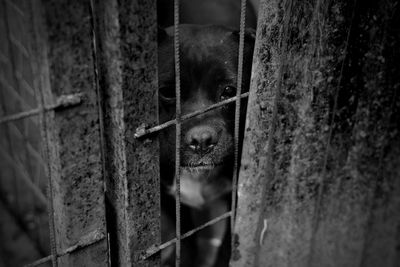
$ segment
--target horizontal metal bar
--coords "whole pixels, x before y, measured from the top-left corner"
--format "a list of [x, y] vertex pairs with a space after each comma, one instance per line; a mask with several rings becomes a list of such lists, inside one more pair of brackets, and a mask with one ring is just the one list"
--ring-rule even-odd
[[93, 231], [81, 238], [77, 244], [70, 247], [66, 249], [57, 255], [57, 257], [60, 257], [71, 253], [77, 250], [87, 247], [105, 239], [106, 235], [101, 232], [103, 231], [99, 230], [95, 230]]
[[[57, 255], [57, 258], [71, 253], [75, 251], [92, 245], [105, 239], [105, 235], [99, 230], [94, 230], [88, 234], [83, 237], [77, 244], [66, 249], [62, 252]], [[29, 264], [25, 265], [25, 267], [32, 267], [40, 265], [53, 259], [54, 255], [50, 255], [50, 256], [45, 257], [34, 262]]]
[[0, 124], [1, 124], [18, 120], [28, 117], [40, 114], [40, 113], [49, 111], [59, 109], [65, 108], [78, 105], [82, 103], [83, 94], [79, 93], [78, 94], [66, 95], [60, 96], [57, 100], [55, 104], [50, 105], [46, 106], [43, 108], [38, 108], [27, 111], [21, 112], [16, 114], [5, 116], [1, 118], [0, 119]]
[[1, 118], [0, 119], [0, 124], [1, 124], [5, 123], [22, 119], [24, 119], [24, 118], [39, 114], [43, 109], [41, 108], [37, 108], [27, 111], [21, 112], [16, 114], [5, 116]]
[[[176, 124], [177, 123], [176, 118], [172, 120], [168, 121], [159, 125], [150, 128], [146, 128], [146, 124], [142, 124], [139, 128], [136, 129], [135, 135], [134, 133], [135, 138], [140, 138], [144, 136], [161, 130], [168, 127]], [[183, 122], [191, 118], [207, 112], [215, 109], [225, 105], [236, 101], [237, 97], [236, 96], [231, 98], [230, 98], [212, 105], [204, 109], [193, 112], [182, 116], [181, 118], [181, 122]], [[249, 92], [247, 92], [240, 95], [240, 98], [245, 98], [249, 96]]]
[[53, 255], [50, 255], [45, 257], [28, 264], [23, 267], [35, 267], [43, 264], [44, 263], [51, 261], [53, 259]]
[[[181, 236], [180, 240], [182, 240], [191, 236], [201, 230], [222, 220], [227, 218], [231, 216], [232, 212], [233, 211], [229, 211], [211, 220], [204, 224], [189, 231], [182, 235]], [[143, 257], [143, 259], [146, 259], [150, 257], [163, 249], [164, 249], [169, 246], [176, 243], [178, 241], [176, 237], [160, 245], [155, 245], [151, 247], [146, 250], [146, 254]]]

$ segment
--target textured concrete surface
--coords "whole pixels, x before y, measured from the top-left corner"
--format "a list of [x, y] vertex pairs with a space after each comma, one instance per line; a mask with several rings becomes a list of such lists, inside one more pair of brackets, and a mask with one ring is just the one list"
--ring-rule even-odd
[[[52, 188], [52, 200], [55, 230], [54, 234], [57, 253], [64, 253], [68, 248], [82, 243], [82, 240], [92, 235], [95, 231], [106, 237], [106, 229], [103, 178], [101, 155], [99, 119], [92, 48], [90, 7], [89, 2], [81, 1], [76, 2], [64, 1], [42, 1], [42, 6], [33, 5], [33, 9], [39, 22], [35, 28], [36, 40], [35, 52], [39, 57], [36, 66], [36, 76], [39, 82], [38, 86], [44, 93], [43, 97], [45, 105], [52, 104], [59, 96], [75, 93], [80, 93], [84, 95], [81, 105], [73, 107], [46, 113], [45, 121], [47, 129], [44, 134], [47, 141], [50, 166], [49, 172]], [[107, 240], [104, 238], [93, 245], [86, 246], [62, 256], [58, 261], [61, 266], [108, 266]], [[93, 256], [82, 258], [81, 253]]]
[[158, 266], [159, 255], [155, 255], [145, 261], [142, 257], [146, 250], [155, 244], [160, 244], [160, 234], [159, 163], [158, 158], [159, 152], [158, 139], [153, 136], [135, 140], [134, 134], [137, 128], [143, 124], [151, 126], [157, 125], [158, 121], [157, 68], [157, 42], [156, 1], [141, 0], [129, 1], [106, 0], [108, 1], [96, 1], [96, 6], [100, 79], [100, 87], [103, 99], [106, 145], [107, 193], [109, 217], [108, 224], [111, 234], [112, 263], [121, 266]]
[[399, 133], [400, 111], [398, 63], [400, 58], [399, 47], [400, 37], [399, 26], [399, 5], [394, 1], [332, 1], [262, 1], [254, 65], [238, 194], [237, 249], [234, 254], [233, 266], [395, 266], [399, 265], [400, 189], [400, 137]]

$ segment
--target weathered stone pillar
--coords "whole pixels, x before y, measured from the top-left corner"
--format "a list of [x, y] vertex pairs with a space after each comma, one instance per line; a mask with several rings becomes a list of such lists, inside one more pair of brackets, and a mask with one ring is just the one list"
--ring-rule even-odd
[[157, 40], [156, 0], [143, 0], [125, 1], [107, 0], [95, 1], [97, 54], [99, 70], [100, 91], [102, 96], [106, 155], [106, 171], [108, 225], [110, 234], [111, 254], [112, 264], [116, 266], [158, 266], [159, 260], [159, 254], [150, 257], [145, 260], [146, 250], [152, 246], [160, 244], [160, 222], [159, 147], [157, 138], [148, 138], [136, 139], [134, 135], [137, 128], [144, 124], [151, 126], [158, 125], [158, 107]]
[[393, 0], [369, 1], [274, 1], [261, 1], [252, 81], [249, 101], [238, 193], [237, 247], [232, 262], [235, 266], [396, 266], [400, 258], [399, 246], [400, 208], [400, 73], [398, 65], [400, 58], [399, 3]]
[[[53, 248], [52, 252], [55, 266], [108, 266], [108, 247], [105, 214], [104, 187], [101, 146], [101, 133], [99, 121], [99, 111], [93, 55], [90, 2], [59, 0], [29, 2], [33, 15], [32, 34], [35, 41], [33, 46], [35, 87], [40, 107], [47, 110], [41, 116], [41, 124], [43, 131], [43, 145], [49, 166], [48, 170], [50, 193], [50, 222]], [[51, 107], [75, 99], [75, 105]]]

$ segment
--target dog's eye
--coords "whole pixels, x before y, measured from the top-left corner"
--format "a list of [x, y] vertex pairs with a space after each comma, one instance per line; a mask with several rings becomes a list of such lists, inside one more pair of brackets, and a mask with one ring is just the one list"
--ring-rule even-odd
[[175, 88], [172, 86], [165, 86], [167, 87], [163, 87], [159, 88], [159, 95], [162, 100], [169, 102], [175, 101], [176, 96], [175, 92]]
[[222, 101], [233, 97], [236, 95], [236, 88], [232, 86], [226, 86], [223, 91], [221, 95], [221, 99]]

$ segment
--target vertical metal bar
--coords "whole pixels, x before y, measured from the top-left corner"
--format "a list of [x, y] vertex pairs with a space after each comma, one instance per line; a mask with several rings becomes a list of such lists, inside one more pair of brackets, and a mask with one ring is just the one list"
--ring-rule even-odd
[[176, 267], [179, 267], [180, 263], [181, 253], [181, 225], [180, 202], [180, 152], [181, 130], [181, 102], [180, 65], [179, 42], [179, 0], [174, 0], [174, 46], [175, 68], [176, 95], [176, 152], [175, 169], [176, 191], [176, 236], [177, 240], [176, 245], [176, 262], [175, 260]]
[[231, 209], [232, 213], [231, 220], [231, 247], [232, 255], [235, 248], [234, 244], [235, 244], [234, 234], [236, 214], [237, 190], [238, 171], [239, 149], [239, 143], [240, 121], [240, 116], [241, 98], [240, 98], [242, 87], [243, 65], [244, 42], [245, 32], [245, 26], [246, 4], [246, 0], [241, 0], [240, 30], [239, 46], [238, 57], [238, 65], [237, 84], [237, 88], [235, 106], [235, 116], [234, 139], [234, 164], [233, 171], [232, 192], [232, 196]]

